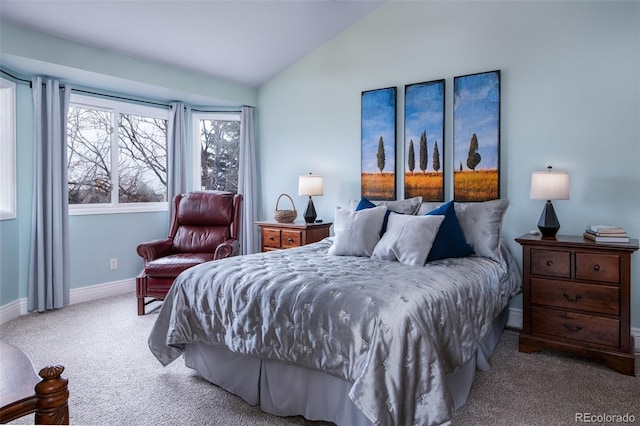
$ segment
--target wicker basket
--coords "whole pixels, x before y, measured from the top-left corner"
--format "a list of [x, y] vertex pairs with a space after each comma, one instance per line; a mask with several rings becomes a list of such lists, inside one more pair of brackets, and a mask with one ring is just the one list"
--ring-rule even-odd
[[[274, 213], [274, 218], [277, 222], [282, 223], [290, 223], [294, 222], [297, 217], [297, 211], [295, 210], [295, 206], [290, 196], [286, 194], [281, 194], [278, 198], [276, 205], [276, 209]], [[293, 210], [279, 210], [278, 207], [280, 200], [282, 196], [286, 196], [291, 202]]]

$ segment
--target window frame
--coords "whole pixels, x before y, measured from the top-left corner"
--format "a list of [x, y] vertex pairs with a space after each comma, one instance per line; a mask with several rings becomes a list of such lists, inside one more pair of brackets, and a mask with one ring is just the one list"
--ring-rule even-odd
[[0, 115], [0, 220], [16, 219], [17, 215], [17, 191], [16, 158], [16, 84], [9, 80], [0, 77], [0, 110], [3, 111]]
[[201, 158], [200, 151], [201, 147], [200, 132], [200, 120], [236, 121], [241, 122], [241, 113], [236, 111], [232, 111], [228, 112], [196, 112], [192, 113], [192, 127], [193, 167], [193, 187], [195, 191], [203, 191], [200, 171], [201, 173]]
[[[118, 137], [117, 122], [118, 114], [122, 113], [169, 120], [169, 108], [156, 107], [93, 96], [71, 93], [69, 102], [69, 106], [75, 106], [83, 108], [106, 110], [112, 114], [111, 150], [112, 178], [116, 181], [111, 185], [117, 188], [118, 178]], [[83, 215], [151, 212], [168, 211], [168, 202], [152, 202], [118, 203], [118, 193], [112, 192], [110, 203], [77, 204], [69, 204], [69, 215]]]

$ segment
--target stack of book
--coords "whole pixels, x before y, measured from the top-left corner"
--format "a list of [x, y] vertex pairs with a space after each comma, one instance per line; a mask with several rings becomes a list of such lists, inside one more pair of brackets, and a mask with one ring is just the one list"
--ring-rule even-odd
[[623, 227], [607, 225], [589, 225], [583, 234], [584, 238], [597, 242], [618, 243], [628, 243], [630, 239]]

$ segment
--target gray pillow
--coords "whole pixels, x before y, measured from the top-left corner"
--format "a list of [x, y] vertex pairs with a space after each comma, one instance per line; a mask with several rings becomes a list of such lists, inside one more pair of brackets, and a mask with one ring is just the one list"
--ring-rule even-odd
[[444, 215], [418, 216], [396, 214], [392, 212], [389, 217], [386, 231], [376, 246], [371, 257], [386, 260], [397, 260], [404, 264], [413, 265], [424, 265], [440, 226], [444, 219]]
[[[418, 212], [422, 203], [422, 198], [423, 197], [419, 196], [408, 199], [403, 200], [383, 201], [370, 201], [374, 204], [378, 206], [386, 206], [390, 210], [400, 213], [414, 215]], [[349, 205], [349, 209], [355, 210], [361, 200], [350, 200]]]
[[444, 204], [444, 202], [422, 202], [416, 214], [417, 215], [424, 215], [438, 208]]
[[343, 256], [357, 256], [370, 257], [374, 249], [380, 238], [380, 230], [382, 226], [387, 208], [382, 206], [372, 208], [358, 211], [354, 211], [337, 207], [335, 212], [334, 225], [334, 238], [333, 245], [329, 248], [328, 253], [332, 255]]
[[500, 199], [483, 202], [454, 203], [455, 212], [467, 243], [472, 246], [477, 255], [500, 261], [502, 257], [498, 248], [501, 236], [501, 229], [504, 215], [509, 205], [509, 199]]

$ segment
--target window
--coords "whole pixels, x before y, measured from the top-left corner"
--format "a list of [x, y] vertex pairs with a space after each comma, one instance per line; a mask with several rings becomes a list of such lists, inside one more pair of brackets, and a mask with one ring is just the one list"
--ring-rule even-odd
[[0, 78], [0, 220], [16, 218], [16, 143], [15, 120], [15, 110], [16, 106], [15, 99], [16, 87], [13, 82]]
[[167, 210], [167, 134], [168, 110], [98, 98], [72, 94], [68, 113], [67, 134], [68, 183], [70, 214]]
[[201, 113], [193, 115], [195, 145], [194, 154], [195, 152], [194, 167], [197, 174], [194, 178], [195, 187], [204, 190], [219, 190], [237, 193], [238, 185], [239, 142], [240, 130], [240, 113]]

